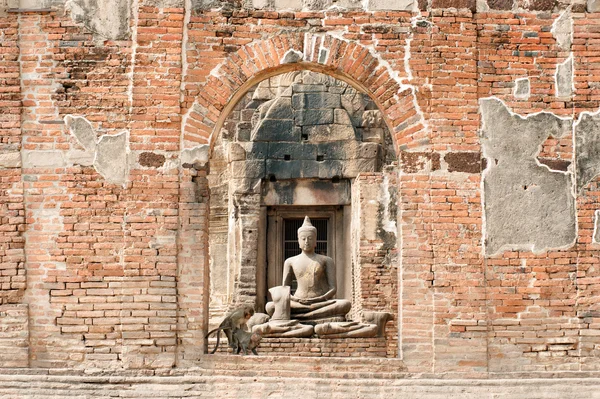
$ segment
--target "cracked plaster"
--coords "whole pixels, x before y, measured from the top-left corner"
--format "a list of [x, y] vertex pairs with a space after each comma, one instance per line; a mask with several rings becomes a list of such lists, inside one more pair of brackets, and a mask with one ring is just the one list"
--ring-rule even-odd
[[531, 115], [525, 118], [513, 113], [497, 98], [480, 99], [482, 118], [481, 141], [484, 155], [487, 159], [487, 168], [484, 172], [483, 181], [485, 220], [484, 247], [487, 255], [497, 254], [503, 250], [530, 250], [537, 254], [549, 249], [564, 248], [572, 245], [576, 239], [575, 206], [575, 198], [572, 191], [573, 181], [572, 173], [552, 170], [548, 167], [539, 163], [537, 156], [544, 141], [550, 136], [557, 138], [570, 134], [573, 122], [545, 112]]

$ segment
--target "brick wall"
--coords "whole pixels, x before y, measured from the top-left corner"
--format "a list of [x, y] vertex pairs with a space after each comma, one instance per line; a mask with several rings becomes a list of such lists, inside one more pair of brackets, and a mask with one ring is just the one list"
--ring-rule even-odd
[[19, 28], [17, 17], [13, 15], [0, 18], [0, 27], [2, 31], [2, 39], [0, 43], [0, 107], [0, 288], [0, 304], [9, 303], [18, 303], [26, 286], [25, 273], [25, 266], [24, 241], [22, 235], [25, 229], [25, 217], [23, 201], [23, 187], [21, 175], [21, 97], [18, 38]]
[[[365, 89], [382, 111], [396, 144], [401, 172], [387, 182], [397, 189], [399, 251], [390, 258], [380, 237], [360, 242], [363, 278], [357, 288], [364, 309], [390, 311], [397, 316], [387, 338], [387, 356], [400, 356], [409, 370], [419, 372], [457, 372], [464, 376], [482, 372], [595, 370], [599, 369], [598, 246], [595, 239], [599, 189], [595, 177], [576, 192], [576, 240], [571, 246], [534, 253], [520, 248], [485, 256], [486, 225], [482, 181], [486, 166], [480, 141], [481, 111], [479, 100], [495, 95], [513, 112], [525, 117], [543, 110], [573, 120], [598, 109], [597, 62], [599, 14], [573, 9], [573, 40], [570, 49], [559, 44], [552, 29], [560, 13], [543, 10], [510, 13], [497, 1], [489, 12], [474, 12], [471, 6], [455, 10], [440, 2], [415, 16], [406, 11], [289, 12], [237, 9], [210, 10], [160, 7], [140, 2], [132, 11], [129, 37], [103, 40], [61, 11], [10, 13], [0, 19], [0, 304], [28, 304], [29, 358], [33, 367], [95, 367], [168, 368], [177, 363], [192, 365], [202, 357], [208, 314], [208, 219], [210, 199], [207, 182], [210, 162], [182, 166], [182, 150], [213, 145], [228, 112], [247, 89], [272, 74], [306, 68], [329, 74]], [[62, 120], [68, 115], [86, 117], [93, 129], [93, 140], [100, 141], [126, 131], [125, 182], [112, 182]], [[539, 162], [566, 173], [574, 171], [573, 135], [545, 138], [537, 157]], [[570, 95], [556, 95], [557, 68], [573, 56], [575, 91]], [[303, 54], [303, 64], [282, 62], [291, 49]], [[516, 80], [529, 77], [529, 90], [515, 96]], [[382, 176], [370, 176], [363, 184], [382, 184]], [[12, 324], [0, 318], [2, 330]]]
[[10, 304], [8, 305], [0, 305], [0, 363], [2, 367], [21, 368], [29, 366], [29, 340], [28, 317], [28, 306], [21, 304], [14, 305]]

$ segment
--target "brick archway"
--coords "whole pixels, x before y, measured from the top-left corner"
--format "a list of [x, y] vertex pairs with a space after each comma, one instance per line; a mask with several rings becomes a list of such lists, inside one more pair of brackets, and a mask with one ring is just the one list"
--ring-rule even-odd
[[283, 35], [270, 39], [249, 44], [232, 54], [213, 71], [206, 82], [200, 89], [200, 93], [184, 118], [182, 136], [182, 149], [204, 144], [212, 145], [225, 119], [233, 107], [249, 88], [267, 78], [294, 70], [309, 70], [326, 74], [346, 82], [371, 97], [382, 112], [392, 136], [397, 154], [399, 142], [411, 141], [424, 133], [425, 127], [423, 116], [419, 109], [414, 89], [395, 76], [388, 64], [372, 54], [370, 49], [358, 43], [347, 41], [325, 34], [308, 34]]
[[[307, 70], [322, 73], [345, 82], [370, 97], [381, 112], [393, 140], [395, 153], [399, 156], [401, 143], [416, 143], [427, 134], [426, 124], [418, 104], [414, 87], [398, 76], [398, 72], [393, 70], [386, 61], [376, 56], [371, 49], [355, 42], [347, 41], [325, 34], [282, 35], [271, 39], [250, 44], [231, 54], [216, 68], [199, 88], [196, 100], [184, 117], [182, 124], [182, 150], [209, 145], [213, 147], [225, 121], [240, 99], [255, 85], [268, 78], [295, 70]], [[182, 313], [188, 329], [186, 336], [181, 336], [180, 360], [201, 358], [206, 344], [204, 334], [208, 329], [209, 309], [209, 269], [208, 256], [202, 252], [208, 248], [208, 210], [206, 198], [199, 202], [196, 195], [199, 186], [206, 197], [210, 196], [205, 170], [198, 174], [185, 167], [182, 171], [183, 190], [189, 199], [180, 205], [181, 232], [179, 244], [187, 250], [179, 259], [179, 273], [182, 280], [178, 283]], [[206, 221], [200, 224], [191, 223], [193, 219]], [[253, 225], [247, 230], [258, 231], [258, 227]]]

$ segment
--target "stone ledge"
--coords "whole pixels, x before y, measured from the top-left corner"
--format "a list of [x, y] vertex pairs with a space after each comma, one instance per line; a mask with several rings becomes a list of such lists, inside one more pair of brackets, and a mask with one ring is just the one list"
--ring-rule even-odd
[[307, 378], [236, 375], [204, 375], [199, 370], [193, 375], [180, 376], [146, 377], [127, 376], [116, 373], [102, 376], [11, 374], [0, 375], [0, 397], [33, 397], [56, 398], [71, 397], [149, 398], [200, 397], [283, 397], [287, 398], [310, 397], [350, 398], [359, 396], [364, 399], [387, 397], [417, 397], [426, 399], [453, 398], [479, 399], [485, 397], [544, 398], [572, 397], [575, 391], [582, 397], [593, 397], [600, 387], [600, 378], [532, 379], [458, 379], [388, 378], [384, 379], [322, 378], [320, 374]]

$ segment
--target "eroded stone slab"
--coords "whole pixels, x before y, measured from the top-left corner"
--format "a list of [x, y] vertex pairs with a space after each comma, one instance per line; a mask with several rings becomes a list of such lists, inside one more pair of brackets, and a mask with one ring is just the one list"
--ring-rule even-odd
[[65, 167], [65, 160], [62, 151], [56, 150], [35, 150], [33, 151], [24, 151], [22, 160], [24, 168], [28, 168], [45, 167], [49, 168], [54, 167]]
[[0, 168], [17, 168], [21, 167], [21, 153], [19, 152], [11, 152], [7, 153], [1, 153], [0, 156]]
[[530, 250], [537, 253], [550, 249], [567, 247], [574, 243], [576, 236], [575, 211], [575, 200], [572, 190], [573, 179], [571, 173], [554, 171], [538, 163], [537, 158], [542, 143], [550, 136], [557, 138], [567, 135], [571, 132], [572, 120], [563, 120], [552, 114], [546, 113], [535, 114], [526, 118], [511, 113], [499, 99], [481, 99], [482, 126], [481, 139], [484, 156], [487, 158], [487, 168], [483, 175], [484, 189], [484, 208], [486, 220], [485, 233], [485, 252], [489, 255], [497, 254], [503, 250]]

